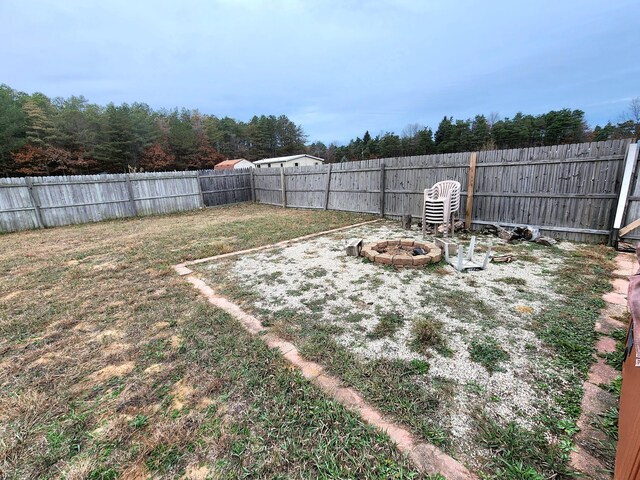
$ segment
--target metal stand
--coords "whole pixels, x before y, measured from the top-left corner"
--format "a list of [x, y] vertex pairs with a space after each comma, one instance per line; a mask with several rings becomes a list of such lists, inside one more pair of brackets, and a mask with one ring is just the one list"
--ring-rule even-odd
[[475, 247], [476, 237], [472, 235], [468, 252], [466, 256], [464, 254], [464, 249], [461, 244], [458, 249], [458, 254], [455, 262], [450, 260], [448, 247], [444, 249], [445, 257], [446, 262], [454, 267], [457, 271], [461, 272], [467, 270], [485, 270], [489, 261], [491, 253], [491, 245], [489, 245], [486, 254], [482, 263], [475, 262], [473, 258]]

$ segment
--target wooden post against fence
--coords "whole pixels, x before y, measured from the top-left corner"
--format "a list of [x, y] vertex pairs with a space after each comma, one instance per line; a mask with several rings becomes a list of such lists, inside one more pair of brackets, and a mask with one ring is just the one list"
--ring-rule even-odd
[[34, 208], [35, 215], [37, 224], [40, 229], [45, 227], [41, 212], [39, 203], [36, 198], [33, 192], [33, 183], [31, 177], [25, 177], [25, 182], [28, 188], [29, 197]]
[[623, 176], [613, 224], [611, 234], [609, 240], [609, 246], [617, 245], [619, 234], [626, 211], [628, 199], [638, 154], [638, 143], [630, 143], [627, 147], [625, 154], [624, 167]]
[[466, 201], [465, 216], [465, 228], [470, 229], [471, 227], [473, 204], [475, 177], [477, 157], [477, 152], [472, 152], [470, 157], [470, 161], [468, 179], [467, 197]]
[[325, 210], [329, 209], [328, 208], [330, 189], [331, 176], [332, 168], [332, 164], [328, 164], [327, 178], [325, 188], [324, 209]]
[[380, 167], [380, 217], [384, 217], [385, 205], [385, 166], [384, 162], [381, 162]]
[[251, 196], [251, 201], [255, 203], [255, 183], [254, 172], [254, 168], [251, 168], [250, 171], [250, 179], [249, 177], [250, 182]]
[[128, 192], [129, 202], [132, 213], [133, 216], [137, 216], [138, 214], [137, 208], [135, 203], [135, 199], [132, 185], [131, 180], [131, 174], [126, 174], [125, 180], [126, 182], [126, 187]]
[[281, 203], [283, 208], [286, 208], [286, 191], [285, 176], [284, 167], [280, 167], [281, 187]]

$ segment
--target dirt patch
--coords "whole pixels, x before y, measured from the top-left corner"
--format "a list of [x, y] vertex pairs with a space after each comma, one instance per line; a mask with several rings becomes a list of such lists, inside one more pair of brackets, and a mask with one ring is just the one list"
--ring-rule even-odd
[[183, 338], [177, 335], [172, 335], [169, 340], [170, 345], [173, 350], [178, 350], [183, 344]]
[[104, 355], [120, 355], [128, 351], [132, 347], [128, 344], [119, 342], [115, 342], [108, 345], [101, 350]]
[[166, 321], [159, 321], [161, 322], [156, 322], [153, 326], [154, 330], [158, 331], [163, 330], [169, 327], [170, 327], [170, 323]]
[[195, 391], [194, 387], [186, 382], [183, 378], [172, 387], [171, 394], [173, 395], [172, 408], [175, 410], [182, 410], [189, 401], [193, 395]]
[[114, 338], [120, 338], [124, 335], [122, 331], [111, 329], [104, 330], [95, 332], [92, 336], [95, 341], [101, 342], [106, 339], [113, 337]]
[[75, 331], [85, 333], [92, 332], [96, 330], [96, 326], [88, 322], [80, 322], [74, 325], [73, 330]]
[[148, 375], [152, 375], [157, 374], [163, 371], [165, 367], [161, 364], [157, 363], [151, 365], [144, 370], [144, 373]]
[[127, 362], [117, 365], [109, 365], [97, 371], [90, 375], [90, 379], [95, 382], [102, 382], [111, 378], [116, 377], [120, 377], [126, 375], [132, 371], [135, 367], [135, 362]]
[[92, 266], [92, 269], [98, 271], [114, 271], [118, 269], [123, 267], [123, 265], [115, 262], [107, 262], [99, 264]]
[[214, 403], [213, 399], [212, 399], [208, 397], [203, 397], [199, 399], [197, 404], [196, 405], [197, 409], [203, 410], [207, 408]]
[[95, 460], [84, 458], [62, 468], [62, 477], [68, 480], [83, 480], [89, 478], [91, 473], [95, 468]]
[[131, 480], [146, 480], [150, 477], [149, 472], [147, 468], [142, 460], [138, 460], [136, 463], [125, 469], [122, 473], [122, 479]]
[[193, 466], [188, 466], [185, 472], [185, 480], [206, 480], [209, 473], [208, 467], [204, 466], [191, 465]]
[[11, 292], [10, 293], [2, 297], [3, 302], [4, 301], [8, 301], [13, 299], [17, 297], [23, 293], [23, 291], [22, 290], [19, 290]]
[[31, 364], [35, 366], [44, 365], [48, 365], [59, 358], [61, 353], [57, 352], [47, 352], [34, 360]]

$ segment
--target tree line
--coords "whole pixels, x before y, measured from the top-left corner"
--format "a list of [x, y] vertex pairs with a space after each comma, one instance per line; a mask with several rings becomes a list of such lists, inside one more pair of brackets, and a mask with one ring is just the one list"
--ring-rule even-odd
[[488, 116], [478, 115], [472, 119], [460, 120], [445, 116], [434, 133], [432, 129], [418, 124], [408, 124], [400, 135], [392, 132], [380, 133], [373, 138], [367, 130], [363, 136], [352, 140], [346, 145], [340, 146], [333, 143], [328, 146], [318, 141], [308, 146], [309, 152], [330, 162], [458, 152], [543, 146], [623, 138], [640, 138], [640, 97], [632, 100], [627, 111], [622, 114], [620, 121], [591, 129], [585, 120], [583, 111], [566, 109], [535, 115], [518, 113], [512, 118], [501, 118], [495, 113]]
[[368, 132], [344, 145], [316, 142], [306, 145], [306, 137], [302, 128], [283, 115], [255, 116], [247, 123], [228, 117], [221, 118], [186, 109], [154, 110], [144, 103], [96, 105], [79, 96], [51, 99], [41, 93], [27, 94], [0, 84], [0, 175], [45, 175], [203, 169], [210, 168], [227, 158], [244, 158], [251, 160], [306, 152], [324, 159], [329, 163], [378, 158], [539, 146], [640, 136], [640, 98], [634, 99], [620, 121], [591, 129], [585, 120], [583, 111], [566, 109], [535, 115], [518, 113], [512, 118], [501, 118], [496, 114], [463, 120], [445, 116], [436, 130], [417, 124], [408, 124], [400, 134], [385, 132], [373, 136]]
[[255, 116], [248, 122], [202, 114], [196, 110], [177, 109], [171, 110], [154, 110], [144, 103], [101, 106], [89, 103], [83, 96], [51, 99], [41, 93], [28, 94], [14, 90], [6, 85], [0, 85], [0, 175], [44, 175], [102, 173], [120, 173], [130, 171], [182, 170], [211, 168], [222, 160], [241, 157], [251, 160], [299, 153], [305, 149], [305, 136], [302, 128], [284, 116]]

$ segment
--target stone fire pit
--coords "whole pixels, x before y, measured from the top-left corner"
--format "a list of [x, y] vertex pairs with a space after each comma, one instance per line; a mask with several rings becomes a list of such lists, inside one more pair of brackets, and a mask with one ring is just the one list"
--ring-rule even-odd
[[362, 248], [361, 255], [376, 263], [391, 265], [402, 267], [421, 267], [431, 263], [436, 263], [442, 260], [442, 250], [433, 243], [417, 241], [410, 239], [402, 239], [400, 240], [390, 240], [380, 241], [366, 245]]

